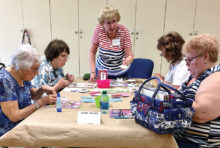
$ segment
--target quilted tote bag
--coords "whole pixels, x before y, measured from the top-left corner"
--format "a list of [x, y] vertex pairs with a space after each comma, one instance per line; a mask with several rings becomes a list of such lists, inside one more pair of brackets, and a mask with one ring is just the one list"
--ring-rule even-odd
[[[192, 118], [194, 110], [193, 111], [192, 105], [193, 101], [191, 100], [187, 100], [183, 94], [179, 91], [172, 87], [161, 82], [159, 78], [155, 77], [153, 77], [148, 79], [140, 86], [139, 90], [135, 92], [135, 95], [133, 99], [130, 103], [131, 107], [131, 111], [135, 118], [136, 123], [140, 124], [145, 127], [150, 129], [157, 133], [162, 134], [166, 134], [184, 132], [185, 128], [190, 126], [192, 121]], [[153, 79], [155, 79], [159, 82], [157, 88], [151, 89], [152, 94], [150, 97], [149, 92], [147, 95], [143, 93], [145, 89], [149, 89], [145, 87], [146, 83]], [[160, 96], [160, 98], [157, 97]]]

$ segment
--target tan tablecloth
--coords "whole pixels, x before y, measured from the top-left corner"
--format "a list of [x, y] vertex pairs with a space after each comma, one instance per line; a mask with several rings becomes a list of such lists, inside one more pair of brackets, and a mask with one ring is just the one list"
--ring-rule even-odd
[[[172, 135], [160, 135], [153, 132], [135, 123], [134, 119], [113, 119], [109, 118], [109, 114], [102, 115], [102, 120], [100, 125], [86, 124], [77, 124], [77, 111], [81, 110], [84, 111], [99, 111], [99, 109], [95, 107], [95, 103], [83, 103], [81, 109], [63, 109], [62, 112], [56, 112], [56, 108], [41, 108], [24, 120], [18, 125], [13, 129], [4, 135], [0, 139], [0, 145], [11, 146], [24, 146], [28, 147], [33, 146], [41, 146], [78, 147], [108, 147], [135, 148], [176, 148], [178, 147]], [[133, 96], [123, 99], [123, 102], [110, 102], [110, 108], [129, 108], [130, 102]], [[85, 96], [89, 94], [66, 92], [64, 92], [60, 95], [73, 100], [80, 100], [80, 96]]]

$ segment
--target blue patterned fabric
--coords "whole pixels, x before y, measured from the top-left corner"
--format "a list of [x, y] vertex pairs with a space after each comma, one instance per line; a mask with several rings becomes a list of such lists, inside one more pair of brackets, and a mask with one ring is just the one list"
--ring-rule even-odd
[[37, 88], [43, 85], [45, 85], [54, 86], [58, 81], [59, 80], [63, 78], [64, 76], [63, 70], [62, 68], [54, 69], [51, 64], [50, 61], [46, 60], [46, 58], [44, 57], [40, 66], [39, 71], [39, 75], [35, 76], [33, 80], [31, 82], [34, 87]]
[[[26, 81], [24, 81], [24, 86], [22, 87], [19, 86], [17, 82], [8, 71], [6, 71], [3, 67], [0, 71], [0, 102], [11, 101], [18, 101], [18, 105], [19, 109], [22, 109], [31, 104], [31, 99], [30, 88], [32, 87], [30, 82]], [[9, 120], [2, 110], [1, 105], [0, 106], [0, 136], [1, 136], [10, 130], [17, 125], [20, 121], [16, 122], [13, 122]]]
[[[134, 116], [135, 114], [135, 121], [143, 126], [148, 128], [156, 132], [161, 134], [176, 133], [182, 132], [186, 129], [185, 128], [190, 126], [192, 121], [193, 111], [192, 105], [193, 101], [191, 100], [186, 100], [182, 94], [180, 94], [180, 92], [174, 88], [165, 84], [158, 82], [158, 87], [155, 91], [153, 96], [147, 96], [143, 94], [141, 94], [141, 91], [145, 83], [154, 78], [149, 78], [151, 79], [146, 80], [135, 94], [135, 96], [131, 102], [131, 111]], [[171, 100], [163, 101], [154, 98], [157, 95], [158, 91], [161, 87], [165, 89], [168, 93], [168, 94], [172, 95], [172, 99]], [[171, 93], [167, 88], [171, 89], [175, 91], [175, 94], [171, 94]]]

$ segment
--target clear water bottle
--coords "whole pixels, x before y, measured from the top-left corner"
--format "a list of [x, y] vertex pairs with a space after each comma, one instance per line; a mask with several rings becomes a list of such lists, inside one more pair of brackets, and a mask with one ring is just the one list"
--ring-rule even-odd
[[102, 91], [102, 94], [100, 98], [100, 106], [101, 112], [105, 114], [106, 113], [108, 112], [109, 106], [109, 96], [107, 95], [107, 91]]
[[62, 112], [62, 103], [61, 98], [59, 93], [58, 92], [57, 97], [56, 104], [57, 112]]

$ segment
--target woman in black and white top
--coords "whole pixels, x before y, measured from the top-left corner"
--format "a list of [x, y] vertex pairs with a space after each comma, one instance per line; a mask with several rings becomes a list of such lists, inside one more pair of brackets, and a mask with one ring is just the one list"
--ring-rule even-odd
[[185, 94], [186, 98], [194, 100], [193, 107], [195, 110], [193, 117], [193, 121], [191, 127], [187, 128], [185, 132], [180, 134], [175, 134], [175, 137], [180, 148], [213, 147], [220, 147], [220, 96], [220, 65], [218, 64], [219, 44], [216, 38], [210, 35], [206, 34], [202, 34], [193, 37], [186, 42], [183, 47], [183, 51], [182, 51], [186, 58], [185, 59], [186, 63], [191, 74], [190, 78], [182, 85], [181, 91]]

